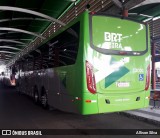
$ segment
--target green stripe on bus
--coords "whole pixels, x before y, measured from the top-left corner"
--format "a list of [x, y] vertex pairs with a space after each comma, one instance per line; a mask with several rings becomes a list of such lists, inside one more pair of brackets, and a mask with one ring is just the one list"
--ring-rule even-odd
[[109, 87], [109, 86], [122, 77], [129, 72], [129, 68], [128, 70], [125, 66], [122, 66], [122, 68], [121, 66], [119, 70], [112, 73], [108, 76], [105, 78], [105, 88]]

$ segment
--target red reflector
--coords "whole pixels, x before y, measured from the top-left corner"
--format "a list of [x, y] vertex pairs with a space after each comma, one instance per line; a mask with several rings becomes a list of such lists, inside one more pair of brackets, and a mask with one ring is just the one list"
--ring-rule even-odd
[[128, 52], [120, 51], [119, 54], [122, 55], [126, 55], [127, 53]]
[[84, 102], [91, 103], [91, 100], [87, 100]]
[[97, 93], [96, 92], [96, 87], [95, 76], [93, 71], [93, 67], [87, 60], [86, 63], [86, 71], [87, 83], [87, 87], [89, 91], [93, 94]]

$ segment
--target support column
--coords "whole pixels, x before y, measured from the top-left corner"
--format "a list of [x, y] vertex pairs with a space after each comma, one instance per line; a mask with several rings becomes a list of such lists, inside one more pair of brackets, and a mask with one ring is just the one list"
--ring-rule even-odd
[[128, 9], [124, 8], [123, 9], [122, 14], [124, 17], [128, 17]]

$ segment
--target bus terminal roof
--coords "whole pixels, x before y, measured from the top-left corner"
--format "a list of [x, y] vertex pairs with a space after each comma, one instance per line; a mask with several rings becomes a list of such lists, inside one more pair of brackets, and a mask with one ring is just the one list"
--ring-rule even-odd
[[156, 43], [156, 49], [159, 53], [160, 49], [159, 42], [160, 35], [160, 31], [157, 31], [157, 27], [160, 28], [159, 19], [155, 20], [155, 16], [156, 17], [160, 16], [160, 4], [159, 0], [124, 0], [122, 4], [120, 0], [102, 0], [98, 1], [94, 0], [1, 0], [0, 3], [0, 64], [7, 64], [15, 62], [18, 58], [24, 55], [29, 51], [35, 48], [35, 46], [41, 43], [53, 33], [59, 28], [63, 26], [76, 17], [79, 13], [83, 12], [87, 8], [91, 11], [96, 11], [96, 12], [100, 11], [108, 13], [112, 12], [119, 15], [123, 7], [129, 9], [129, 16], [136, 19], [140, 21], [146, 21], [152, 22], [150, 21], [156, 20], [152, 24], [150, 23], [152, 30], [151, 29], [152, 38]]

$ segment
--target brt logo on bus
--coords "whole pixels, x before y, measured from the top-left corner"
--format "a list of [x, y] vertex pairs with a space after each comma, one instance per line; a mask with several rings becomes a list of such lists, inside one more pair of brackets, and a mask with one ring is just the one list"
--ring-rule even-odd
[[104, 32], [104, 39], [106, 43], [107, 41], [108, 46], [106, 47], [110, 49], [111, 48], [122, 48], [121, 42], [122, 38], [122, 34], [118, 33], [116, 33]]

